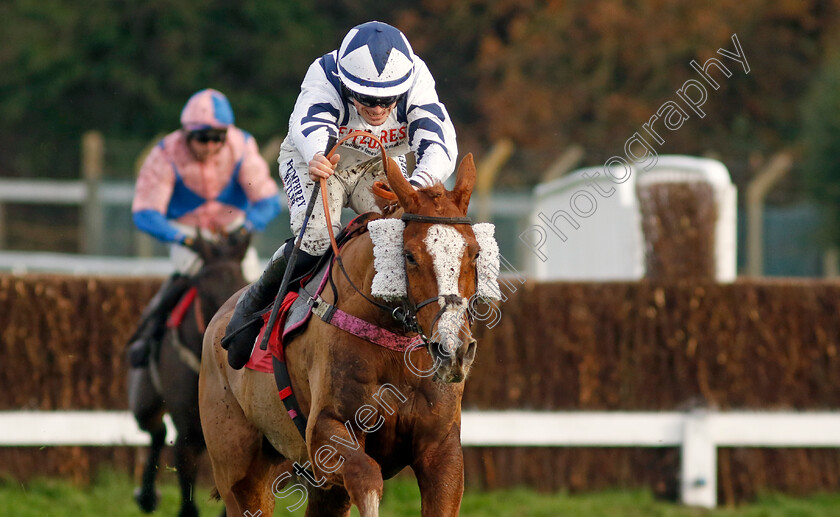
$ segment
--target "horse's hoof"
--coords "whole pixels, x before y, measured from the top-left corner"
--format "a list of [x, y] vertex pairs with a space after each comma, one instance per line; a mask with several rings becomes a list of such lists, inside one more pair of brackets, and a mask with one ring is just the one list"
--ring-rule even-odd
[[134, 490], [134, 498], [142, 512], [147, 513], [153, 513], [157, 507], [161, 495], [156, 491], [144, 491], [140, 486]]
[[198, 511], [196, 505], [191, 502], [186, 503], [186, 502], [182, 505], [177, 517], [198, 517]]

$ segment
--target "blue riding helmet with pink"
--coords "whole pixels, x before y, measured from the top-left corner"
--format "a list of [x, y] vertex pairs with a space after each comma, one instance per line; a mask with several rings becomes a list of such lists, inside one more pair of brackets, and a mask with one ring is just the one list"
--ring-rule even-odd
[[208, 88], [197, 92], [191, 96], [182, 110], [180, 119], [182, 127], [188, 131], [192, 131], [204, 129], [226, 129], [234, 124], [234, 116], [232, 108], [226, 96], [217, 90]]

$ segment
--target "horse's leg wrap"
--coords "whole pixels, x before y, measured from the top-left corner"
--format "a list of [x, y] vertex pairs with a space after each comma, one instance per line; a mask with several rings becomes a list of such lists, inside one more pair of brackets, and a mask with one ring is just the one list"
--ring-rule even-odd
[[[291, 241], [287, 241], [274, 255], [259, 279], [246, 290], [238, 300], [231, 318], [226, 328], [225, 336], [222, 340], [222, 347], [228, 351], [228, 364], [235, 369], [240, 369], [248, 362], [256, 339], [261, 328], [262, 318], [257, 313], [261, 311], [277, 297], [282, 300], [286, 293], [278, 293], [293, 248]], [[313, 266], [319, 257], [311, 255], [299, 249], [294, 268], [290, 275], [293, 279]]]
[[164, 331], [164, 324], [169, 313], [189, 286], [189, 278], [176, 272], [166, 280], [144, 310], [138, 328], [129, 340], [128, 359], [131, 367], [136, 368], [147, 367], [153, 343], [161, 339]]

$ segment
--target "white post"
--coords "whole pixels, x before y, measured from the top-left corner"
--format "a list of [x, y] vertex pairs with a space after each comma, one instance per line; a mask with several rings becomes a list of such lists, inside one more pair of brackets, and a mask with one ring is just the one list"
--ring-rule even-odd
[[681, 500], [684, 505], [712, 508], [716, 506], [717, 493], [716, 478], [717, 473], [716, 458], [716, 445], [713, 440], [708, 413], [704, 410], [699, 410], [686, 415], [683, 440], [681, 452]]

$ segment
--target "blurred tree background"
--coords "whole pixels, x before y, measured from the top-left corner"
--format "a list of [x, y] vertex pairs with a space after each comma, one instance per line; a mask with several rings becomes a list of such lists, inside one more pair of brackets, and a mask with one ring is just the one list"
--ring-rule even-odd
[[[108, 138], [135, 138], [146, 142], [177, 127], [179, 111], [189, 95], [200, 88], [215, 87], [230, 96], [239, 125], [255, 134], [260, 144], [284, 131], [306, 67], [318, 56], [336, 47], [350, 26], [375, 18], [402, 28], [437, 79], [439, 94], [454, 118], [462, 152], [472, 151], [480, 158], [498, 138], [510, 138], [518, 149], [496, 184], [501, 187], [532, 186], [555, 157], [572, 143], [583, 146], [587, 166], [623, 152], [624, 143], [689, 79], [700, 79], [688, 63], [718, 56], [733, 70], [730, 79], [712, 71], [722, 88], [709, 91], [705, 119], [692, 114], [680, 130], [667, 132], [657, 153], [711, 154], [725, 162], [739, 188], [749, 180], [757, 163], [781, 149], [795, 149], [799, 157], [786, 191], [804, 195], [807, 185], [830, 183], [833, 196], [816, 196], [828, 205], [840, 205], [840, 176], [835, 149], [840, 149], [837, 58], [840, 0], [719, 0], [713, 3], [678, 0], [445, 0], [395, 1], [373, 9], [369, 4], [349, 1], [246, 0], [242, 2], [174, 0], [91, 0], [83, 5], [67, 0], [6, 0], [0, 8], [0, 176], [78, 177], [80, 135], [87, 129], [101, 130]], [[718, 48], [733, 50], [731, 35], [737, 34], [751, 70], [747, 75], [738, 63], [715, 54]]]
[[840, 56], [835, 50], [827, 59], [812, 84], [808, 95], [802, 105], [802, 139], [805, 168], [811, 173], [806, 175], [806, 187], [810, 195], [822, 205], [826, 222], [824, 226], [824, 238], [833, 243], [840, 243], [840, 225], [835, 224], [840, 218]]

